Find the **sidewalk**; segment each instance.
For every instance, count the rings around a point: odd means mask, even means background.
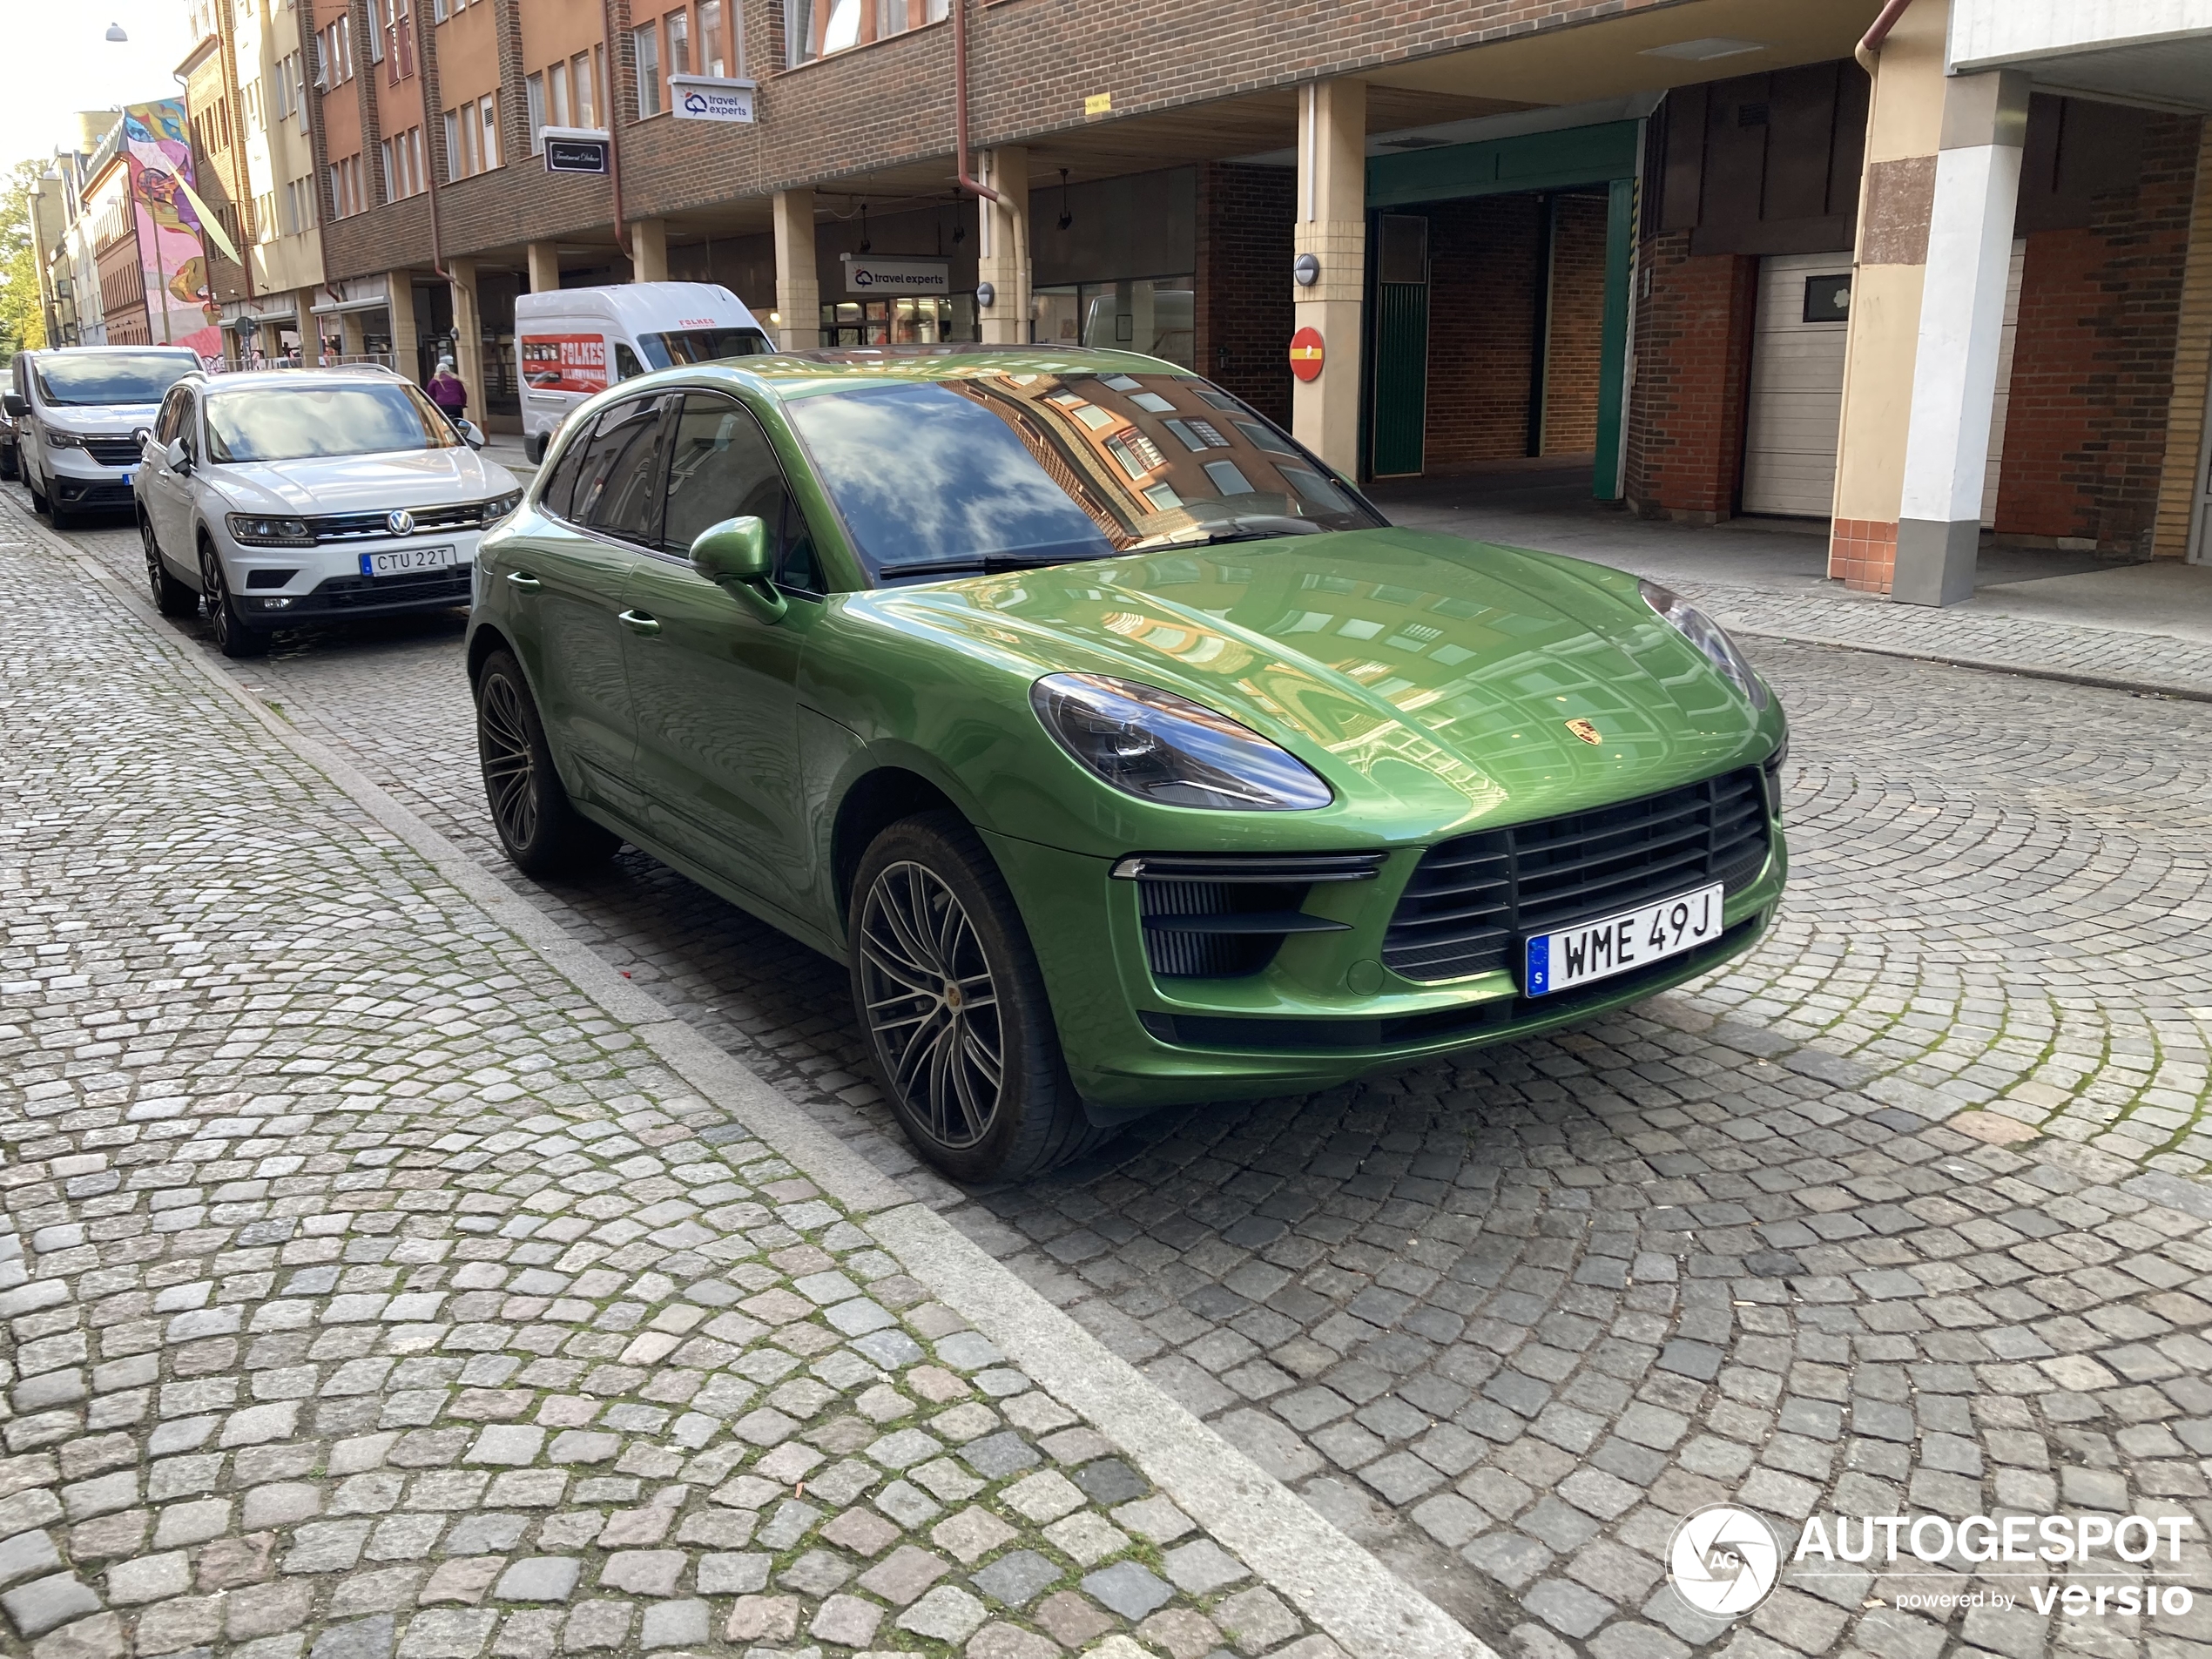
[[[575,1653],[841,1654],[894,1649],[986,1659],[1487,1655],[1487,1649],[1010,1274],[362,779],[158,634],[102,576],[10,507],[0,508],[8,841],[0,887],[0,1313],[10,1332],[0,1479],[0,1611],[32,1659],[462,1659]]]
[[[2127,563],[2062,552],[1985,547],[1974,599],[1941,610],[1889,604],[1882,596],[1855,593],[1826,578],[1824,528],[1811,521],[1741,519],[1707,528],[1641,520],[1589,499],[1587,465],[1577,468],[1514,468],[1464,476],[1386,482],[1372,493],[1393,523],[1561,553],[1632,570],[1676,588],[1733,631],[2042,677],[2212,700],[2212,568],[2166,560]]]

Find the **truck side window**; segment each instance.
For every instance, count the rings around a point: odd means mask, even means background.
[[[618,381],[642,375],[646,371],[635,353],[626,343],[617,341],[613,346],[615,372],[613,379]]]

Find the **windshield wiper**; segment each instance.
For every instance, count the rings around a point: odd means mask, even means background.
[[[1089,553],[1039,556],[1032,556],[993,555],[913,562],[880,566],[878,574],[884,578],[908,576],[969,573],[984,574],[1011,570],[1043,568],[1091,560],[1108,555]]]

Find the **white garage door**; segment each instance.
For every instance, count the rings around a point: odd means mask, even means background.
[[[1827,517],[1831,511],[1847,323],[1831,302],[1837,280],[1850,278],[1849,253],[1771,256],[1762,261],[1747,422],[1742,509],[1746,513]],[[2013,243],[1993,412],[1983,522],[1993,520],[2008,394],[2024,244]]]

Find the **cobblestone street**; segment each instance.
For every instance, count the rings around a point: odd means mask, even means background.
[[[1762,637],[1747,643],[1792,715],[1791,896],[1761,948],[1723,974],[1585,1028],[1308,1097],[1161,1115],[1043,1183],[969,1197],[916,1166],[865,1077],[842,972],[632,852],[593,881],[543,889],[509,876],[483,814],[456,619],[300,633],[262,663],[222,664],[200,629],[131,615],[30,528],[14,493],[0,516],[9,613],[5,1014],[12,1366],[0,1496],[0,1607],[37,1659],[118,1659],[222,1646],[263,1659],[454,1659],[577,1649],[913,1649],[1037,1659],[1116,1635],[1172,1659],[1333,1649],[1243,1546],[1178,1508],[1085,1405],[1012,1365],[853,1208],[638,1046],[635,1036],[172,655],[199,652],[954,1225],[1480,1638],[1515,1656],[2212,1655],[2212,706]],[[1906,1612],[1898,1597],[1965,1591],[1973,1567],[1954,1556],[1925,1577],[1802,1571],[1740,1623],[1697,1615],[1666,1584],[1667,1543],[1683,1514],[1727,1500],[1795,1527],[1808,1514],[2114,1513],[2188,1516],[2189,1612],[2072,1620],[2016,1604]],[[133,593],[144,585],[135,534],[115,527],[73,538]]]

